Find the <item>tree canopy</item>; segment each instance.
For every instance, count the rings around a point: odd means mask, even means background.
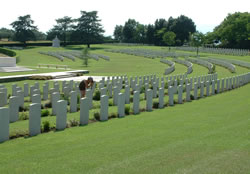
[[[213,36],[213,40],[217,40],[221,41],[222,47],[241,48],[250,48],[250,13],[247,12],[243,13],[237,12],[233,14],[228,14],[228,16],[224,19],[222,23],[216,27],[215,28],[212,34],[209,34]]]
[[[164,40],[164,34],[168,32],[173,32],[175,35],[174,43],[181,45],[186,41],[189,41],[189,33],[193,33],[196,31],[196,27],[193,21],[189,18],[183,15],[179,16],[181,17],[176,18],[170,17],[168,21],[162,18],[158,19],[155,20],[154,24],[145,25],[140,23],[133,19],[129,19],[125,22],[124,26],[120,25],[115,27],[114,34],[115,39],[119,41],[119,42],[136,43],[144,43],[158,45],[168,45]]]
[[[26,46],[26,42],[30,40],[36,40],[35,35],[33,31],[38,29],[37,28],[37,27],[33,25],[34,23],[34,21],[32,20],[30,15],[27,15],[23,16],[19,16],[17,20],[10,24],[14,30],[14,40],[19,41],[25,44],[23,45]]]
[[[87,11],[81,11],[81,15],[80,18],[76,19],[77,24],[76,25],[74,28],[75,29],[74,32],[73,37],[75,37],[77,41],[78,40],[79,40],[87,44],[88,48],[90,47],[90,44],[94,43],[103,38],[102,33],[104,33],[104,31],[100,22],[101,21],[97,15],[97,11],[85,12]]]

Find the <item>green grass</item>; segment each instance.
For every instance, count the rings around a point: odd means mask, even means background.
[[[122,119],[115,118],[105,122],[96,122],[85,126],[70,128],[60,131],[46,133],[30,138],[17,138],[0,144],[0,174],[5,173],[123,173],[220,173],[249,173],[250,169],[249,113],[250,93],[250,84],[227,92],[190,102],[148,112],[143,112],[138,115],[129,115]],[[162,76],[167,65],[160,63],[160,59],[151,59],[123,54],[107,52],[103,49],[112,48],[125,48],[121,46],[99,45],[92,45],[91,53],[108,55],[111,60],[107,61],[101,59],[97,61],[90,59],[88,68],[82,64],[82,60],[78,59],[74,62],[68,59],[62,62],[52,57],[39,54],[38,51],[79,50],[84,46],[69,46],[65,48],[37,47],[31,47],[17,52],[21,57],[21,61],[18,65],[37,69],[36,73],[60,71],[63,70],[41,69],[36,68],[38,63],[50,64],[69,65],[71,69],[86,69],[90,71],[90,75],[97,75],[114,76],[126,74],[130,77],[154,74]],[[242,74],[250,71],[246,68],[236,66],[236,73],[232,73],[223,67],[216,66],[217,78],[222,78]],[[28,120],[21,120],[10,124],[10,133],[28,131]],[[194,63],[192,73],[187,77],[195,77],[201,75],[207,75],[208,69]],[[201,53],[202,56],[207,56],[250,61],[250,56],[231,56],[207,54]],[[23,88],[23,82],[32,85],[37,81],[31,80],[6,83],[0,83],[6,85],[9,94],[11,90],[11,84],[15,83]],[[187,72],[187,67],[176,63],[176,70],[170,75],[181,74]],[[100,112],[100,101],[94,101],[94,108],[90,112],[90,119],[93,119],[94,112]],[[66,114],[68,121],[74,119],[79,120],[79,112]],[[56,121],[55,116],[42,117],[42,121],[48,120],[53,126]],[[108,113],[117,113],[117,106],[111,106]],[[26,74],[22,73],[0,73],[0,76]],[[147,102],[143,99],[140,103],[140,108],[145,108]],[[161,47],[144,46],[148,49],[161,49]],[[43,81],[39,81],[41,90]],[[163,99],[168,103],[168,96]],[[29,101],[24,104],[29,106]],[[54,86],[50,81],[50,87]],[[132,102],[129,107],[132,109]],[[185,92],[182,97],[185,98]]]
[[[249,112],[250,95],[248,91],[250,90],[250,85],[248,85],[228,92],[196,101],[163,109],[159,109],[152,112],[145,112],[135,116],[128,116],[122,119],[113,119],[106,122],[100,122],[81,127],[72,128],[62,131],[46,133],[32,138],[20,138],[8,141],[0,145],[0,173],[83,173],[125,173],[237,173],[247,173],[250,171]]]
[[[38,70],[33,72],[5,73],[0,73],[0,76],[4,76],[22,74],[39,73],[43,73],[60,71],[64,71],[66,70],[46,69],[41,69],[37,68],[38,63],[49,64],[68,65],[72,70],[77,69],[81,70],[85,69],[90,71],[90,75],[105,75],[103,76],[122,75],[126,74],[129,76],[133,76],[155,74],[159,76],[163,75],[164,71],[168,66],[160,62],[160,58],[152,59],[142,57],[116,53],[106,52],[105,49],[114,49],[125,48],[122,46],[100,45],[91,45],[91,49],[90,53],[102,54],[110,57],[110,61],[106,61],[102,59],[96,61],[90,58],[88,67],[84,67],[82,59],[77,58],[75,62],[66,58],[63,62],[53,57],[44,55],[37,53],[40,51],[59,51],[80,50],[84,48],[84,46],[68,46],[65,48],[39,47],[29,47],[23,50],[18,50],[16,51],[20,57],[21,61],[17,64],[20,66],[26,66],[33,69]],[[208,54],[203,54],[202,52],[201,56],[209,56],[221,58],[238,59],[236,60],[250,61],[250,56],[231,56]],[[207,74],[208,70],[200,65],[194,66],[194,72],[188,76],[196,76],[200,74]],[[232,74],[226,69],[222,67],[216,66],[216,70],[221,77],[228,76]],[[176,64],[176,70],[171,74],[178,74],[186,72],[186,67],[180,64]],[[242,72],[247,72],[250,70],[248,69],[236,66],[236,74],[242,74]],[[148,49],[152,49],[165,50],[160,47],[150,46],[144,46],[141,48]],[[173,58],[167,58],[170,60]]]

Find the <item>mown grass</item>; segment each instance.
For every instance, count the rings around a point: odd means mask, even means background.
[[[47,133],[31,138],[20,138],[8,141],[0,145],[0,173],[83,173],[125,173],[248,173],[250,169],[250,160],[249,156],[250,152],[249,131],[249,111],[250,95],[248,91],[250,90],[250,85],[248,85],[229,92],[180,105],[163,109],[159,109],[152,112],[144,112],[139,115],[133,115],[120,119],[113,119],[106,122],[98,122],[87,126],[72,128],[61,131]]]
[[[128,173],[228,173],[249,173],[250,169],[249,114],[250,92],[250,84],[246,86],[227,92],[195,101],[155,110],[151,112],[142,112],[138,115],[130,115],[120,119],[116,118],[105,122],[98,122],[92,123],[87,126],[79,126],[61,131],[53,131],[30,138],[17,138],[0,144],[0,173]],[[162,76],[167,65],[160,63],[160,59],[151,59],[135,56],[107,52],[103,49],[112,48],[124,48],[121,46],[93,45],[91,52],[110,56],[111,61],[99,60],[89,60],[89,66],[85,67],[79,58],[76,62],[66,59],[63,63],[55,58],[39,54],[38,51],[79,50],[84,46],[69,46],[65,48],[35,47],[17,51],[21,58],[20,66],[36,67],[38,63],[68,65],[73,69],[85,69],[90,70],[90,75],[103,75],[107,76],[116,75],[140,76],[152,74]],[[249,69],[236,66],[236,73],[231,73],[223,67],[215,66],[219,78],[227,77],[248,72]],[[28,132],[28,120],[21,120],[10,124],[10,134],[20,131]],[[192,77],[208,74],[208,69],[194,63],[193,72],[187,77]],[[201,53],[202,56],[207,56],[250,61],[250,56],[233,56],[213,55]],[[7,88],[9,94],[11,90],[11,84],[15,83],[22,87],[24,82],[33,85],[36,81],[28,80],[8,83],[3,83]],[[187,69],[184,65],[176,64],[176,70],[171,74],[180,74],[185,73]],[[90,119],[94,119],[94,112],[100,112],[99,101],[94,101],[95,108],[90,111]],[[79,112],[66,114],[68,121],[74,119],[79,120]],[[53,126],[56,120],[55,116],[42,117],[42,122],[48,120]],[[117,106],[109,106],[109,113],[117,113]],[[36,72],[52,72],[58,70],[40,69]],[[140,108],[145,108],[146,103],[144,99],[140,103]],[[161,47],[154,47],[148,46],[142,48],[153,49],[161,49]],[[0,73],[1,76],[23,73]],[[163,99],[168,103],[168,96]],[[52,87],[52,81],[49,86]]]
[[[152,59],[142,57],[116,53],[106,52],[105,49],[113,49],[126,48],[123,46],[99,45],[92,45],[91,48],[90,53],[102,54],[110,57],[110,61],[106,61],[102,59],[98,61],[92,60],[94,59],[89,59],[89,63],[87,67],[83,66],[83,61],[81,59],[77,58],[75,62],[66,58],[63,62],[53,57],[40,54],[39,51],[64,51],[77,50],[81,50],[85,47],[80,45],[81,46],[68,46],[64,48],[40,47],[29,47],[23,50],[16,50],[16,51],[20,57],[21,62],[17,64],[20,66],[26,66],[33,69],[38,70],[33,72],[5,73],[0,73],[0,76],[23,74],[50,72],[64,71],[66,70],[46,69],[41,69],[37,68],[38,63],[49,64],[68,65],[72,69],[78,69],[82,70],[85,69],[90,71],[90,75],[105,75],[103,76],[122,75],[126,74],[129,76],[135,76],[142,75],[155,74],[159,76],[163,75],[164,71],[168,66],[160,62],[160,58]],[[250,61],[250,56],[227,56],[223,55],[207,54],[201,53],[201,56],[209,56],[221,58],[238,59],[236,60]],[[209,72],[203,67],[197,65],[197,67],[193,73],[188,76],[195,76],[201,74],[206,74]],[[223,67],[216,66],[216,70],[221,77],[229,76],[231,73]],[[176,70],[171,74],[180,74],[186,72],[186,67],[180,64],[176,64]],[[148,46],[144,46],[139,48],[149,49],[157,49],[162,51],[166,51],[162,47]],[[236,74],[240,74],[243,72],[247,72],[250,70],[243,68],[236,66]],[[220,68],[225,69],[221,74]],[[132,48],[137,48],[139,47],[129,47]],[[167,58],[170,60],[173,58]]]

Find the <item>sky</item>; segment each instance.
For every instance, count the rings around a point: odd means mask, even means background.
[[[240,12],[250,12],[250,0],[205,0],[128,0],[1,0],[0,7],[1,5],[0,16],[0,27],[11,28],[9,24],[16,20],[20,16],[30,14],[35,23],[34,24],[38,27],[39,31],[46,32],[56,24],[55,19],[61,18],[65,16],[69,16],[73,18],[77,18],[80,17],[80,11],[98,11],[98,15],[105,31],[104,35],[109,36],[113,35],[113,32],[116,25],[123,25],[129,18],[133,19],[142,24],[153,24],[156,19],[163,18],[167,20],[171,16],[175,18],[181,15],[184,15],[190,18],[194,21],[197,30],[204,33],[213,31],[214,27],[220,24],[229,13]]]

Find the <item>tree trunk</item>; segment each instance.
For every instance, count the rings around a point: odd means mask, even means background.
[[[90,48],[90,44],[88,42],[87,47]]]
[[[197,58],[199,54],[199,47],[197,47]]]

